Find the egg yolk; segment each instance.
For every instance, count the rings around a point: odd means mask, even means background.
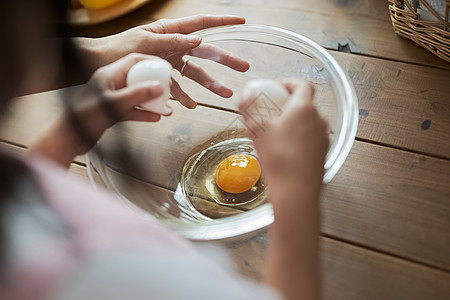
[[[88,8],[95,8],[93,9],[103,8],[111,5],[120,0],[79,0],[82,5]]]
[[[220,189],[226,192],[235,194],[244,192],[252,188],[258,181],[261,175],[261,168],[257,159],[251,155],[243,154],[236,154],[228,157],[221,161],[217,167],[215,173],[215,180]]]

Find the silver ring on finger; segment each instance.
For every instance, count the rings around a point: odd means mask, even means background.
[[[185,76],[184,73],[186,67],[189,61],[189,58],[185,59],[182,67],[180,71],[181,76]]]

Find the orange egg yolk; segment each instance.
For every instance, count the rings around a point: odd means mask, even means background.
[[[221,161],[217,167],[215,173],[215,180],[220,189],[226,192],[235,194],[247,191],[253,187],[258,181],[261,175],[261,168],[257,159],[251,155],[243,154],[236,154],[228,157]]]

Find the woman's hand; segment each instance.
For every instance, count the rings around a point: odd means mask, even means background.
[[[290,98],[282,109],[282,115],[273,121],[262,123],[251,117],[250,113],[245,109],[251,105],[252,99],[247,99],[241,103],[239,107],[245,123],[250,132],[254,135],[254,143],[268,183],[272,189],[292,189],[298,187],[300,182],[319,191],[322,182],[325,158],[329,143],[327,132],[328,124],[319,114],[314,104],[314,88],[311,83],[294,79],[290,79],[282,82],[290,94]]]
[[[102,135],[106,129],[118,122],[127,120],[151,122],[157,122],[162,117],[157,114],[136,108],[138,105],[159,97],[163,92],[162,86],[157,82],[152,81],[139,83],[128,87],[126,85],[126,77],[129,70],[133,65],[142,60],[147,59],[160,60],[158,57],[141,54],[131,54],[97,70],[89,81],[72,97],[65,99],[68,107],[56,122],[40,137],[30,147],[30,153],[50,158],[67,168],[76,156],[86,153]]]
[[[206,44],[201,44],[201,38],[190,33],[200,30],[218,26],[241,24],[246,23],[243,17],[231,16],[195,15],[194,16],[171,20],[167,19],[162,19],[152,23],[136,27],[118,34],[96,39],[78,39],[81,49],[91,68],[94,69],[110,63],[130,53],[140,53],[159,56],[170,62],[174,68],[180,72],[184,64],[183,56],[188,55],[211,60],[229,67],[237,71],[244,72],[248,70],[249,64],[245,61],[219,48]],[[191,60],[183,71],[184,75],[220,96],[227,98],[232,96],[232,91],[210,76]],[[188,108],[196,108],[196,103],[181,88],[174,79],[171,88],[171,95]]]
[[[275,220],[271,228],[268,251],[267,263],[264,274],[264,281],[280,291],[286,299],[320,299],[319,262],[320,193],[323,177],[325,158],[329,143],[327,132],[327,123],[319,114],[313,102],[314,90],[312,84],[297,80],[287,80],[284,85],[291,95],[280,117],[272,122],[262,124],[255,121],[246,110],[251,104],[252,98],[244,99],[239,108],[244,118],[244,122],[254,137],[254,143],[270,193],[270,200],[273,205]]]

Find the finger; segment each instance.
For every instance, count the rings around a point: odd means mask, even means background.
[[[237,71],[242,72],[246,72],[250,66],[248,62],[238,57],[233,55],[233,54],[218,47],[214,46],[210,44],[203,44],[198,47],[192,50],[190,50],[188,54],[199,58],[208,59],[229,67]]]
[[[293,96],[302,99],[305,103],[312,104],[314,101],[315,90],[314,86],[311,82],[305,81],[303,81],[301,85],[297,87],[294,91]]]
[[[292,94],[296,88],[303,84],[304,81],[298,78],[288,78],[281,80],[281,84],[288,90],[289,94]]]
[[[125,120],[133,121],[148,122],[157,122],[161,119],[161,115],[155,113],[140,109],[135,108],[131,111],[125,116]]]
[[[219,82],[213,78],[208,74],[199,66],[190,60],[186,65],[183,71],[183,75],[193,80],[219,96],[226,98],[230,98],[233,94],[233,91]],[[174,67],[181,72],[182,65],[184,64],[181,59],[180,62]]]
[[[213,27],[220,26],[228,25],[245,24],[245,18],[237,16],[229,15],[206,15],[202,14],[176,19],[162,19],[145,26],[143,28],[153,32],[160,33],[181,33],[186,34],[194,32],[200,30]]]
[[[200,45],[201,41],[200,37],[193,35],[187,35],[176,33],[171,34],[158,34],[158,52],[184,52],[192,49]]]
[[[296,78],[289,78],[281,81],[281,82],[285,87],[291,95],[292,94],[297,93],[297,96],[301,96],[308,100],[313,100],[315,92],[315,90],[314,86],[311,82],[303,80]]]
[[[123,88],[118,90],[114,90],[106,92],[107,98],[112,100],[116,107],[119,112],[123,112],[128,111],[138,105],[157,98],[162,95],[164,89],[163,88],[158,81],[147,81],[145,82],[141,82],[128,87]]]
[[[172,97],[179,101],[182,105],[190,109],[193,109],[197,107],[197,103],[188,95],[183,91],[178,83],[173,79],[172,78],[171,89],[171,93]]]
[[[242,113],[243,122],[248,131],[249,135],[250,138],[254,140],[263,134],[267,128],[262,127],[260,123],[250,114],[246,112]]]
[[[239,111],[243,118],[245,124],[248,129],[254,133],[254,135],[259,136],[271,128],[272,124],[271,118],[262,106],[259,100],[251,90],[245,89],[242,95],[241,94],[241,99],[238,103],[238,107]]]
[[[308,81],[293,78],[289,79],[283,80],[283,84],[291,95],[288,99],[284,107],[283,111],[287,113],[286,115],[289,115],[302,108],[309,105],[314,106],[314,96],[315,92],[314,85]]]
[[[253,139],[258,136],[261,135],[264,130],[264,124],[261,124],[260,119],[257,115],[254,114],[255,111],[254,104],[258,104],[254,101],[256,100],[251,93],[244,93],[242,96],[242,100],[238,104],[238,108],[241,115],[243,119],[243,123],[251,134],[251,138]]]
[[[256,99],[254,91],[246,87],[245,87],[241,94],[237,103],[237,106],[240,113],[243,114],[251,105]]]

